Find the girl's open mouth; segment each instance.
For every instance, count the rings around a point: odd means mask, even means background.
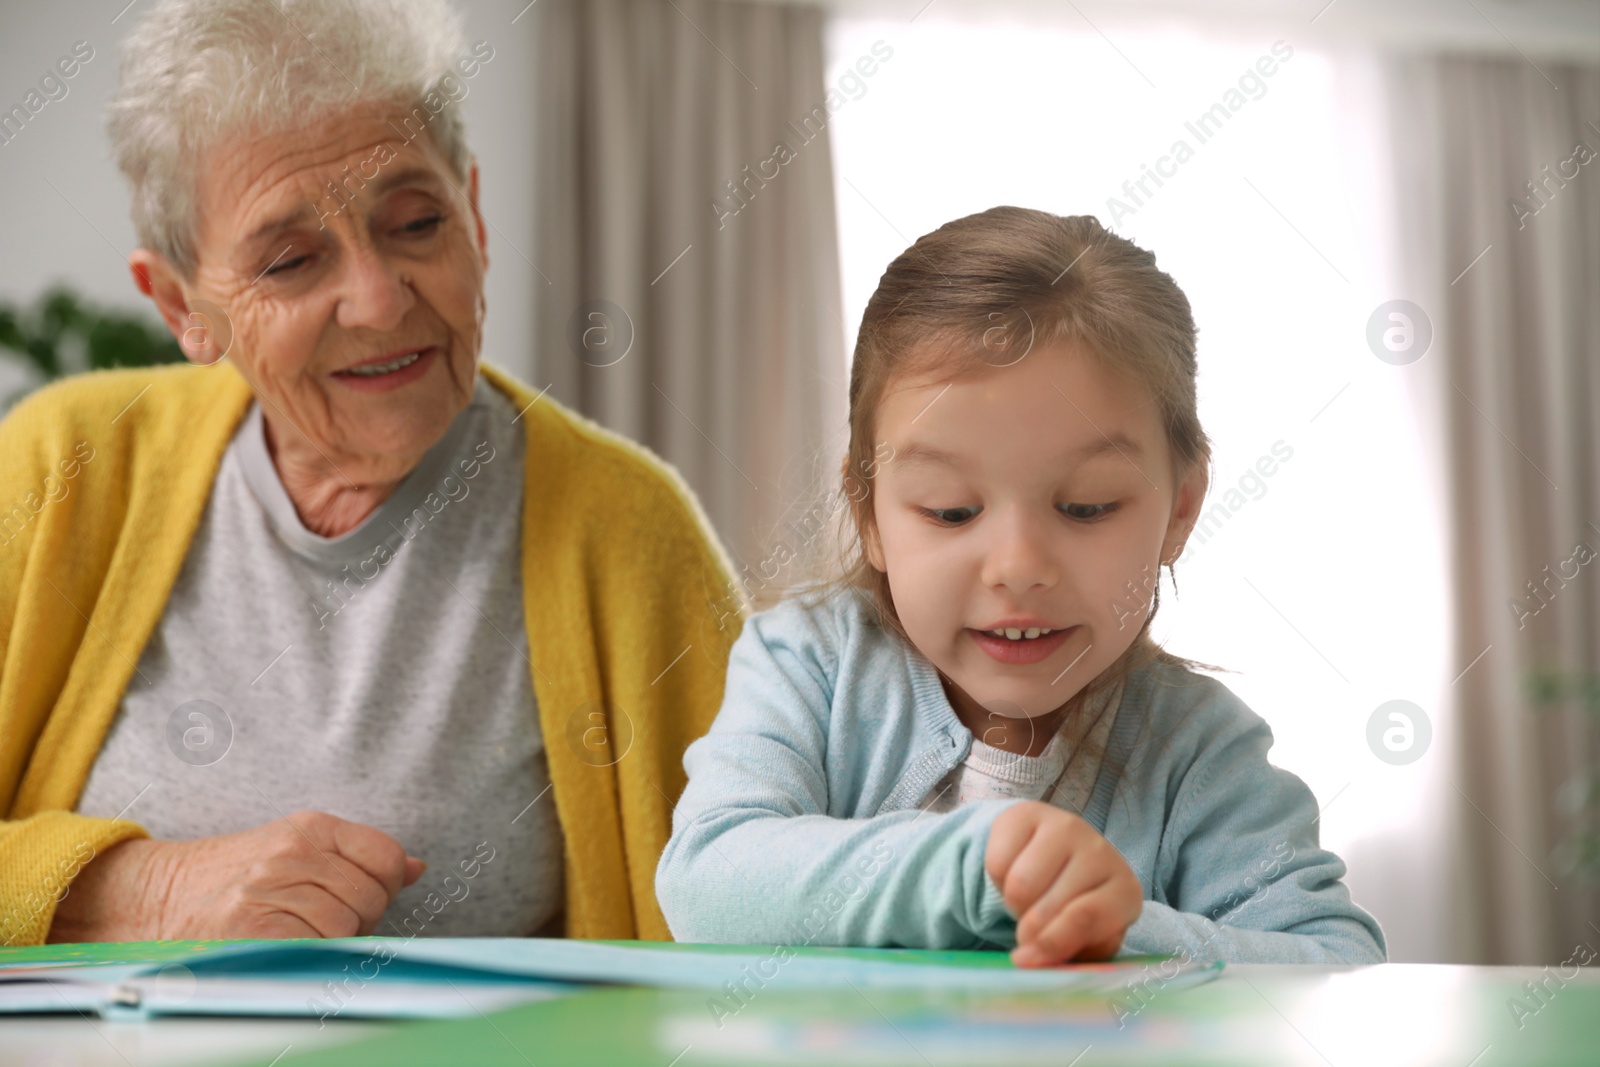
[[[1024,665],[1043,661],[1063,646],[1066,641],[1079,627],[1074,626],[1063,629],[1052,630],[1047,633],[1036,629],[1026,631],[1006,630],[1003,636],[997,636],[995,632],[968,628],[966,632],[980,648],[997,661],[1009,665]]]

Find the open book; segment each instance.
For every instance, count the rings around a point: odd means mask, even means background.
[[[1201,983],[1221,972],[1222,963],[1203,965],[1151,957],[1041,969],[1015,969],[1005,953],[771,946],[723,946],[528,938],[391,939],[365,938],[82,946],[57,945],[0,950],[0,1014],[61,1012],[120,1017],[165,1014],[377,1018],[465,1017],[525,1001],[560,996],[597,983],[724,991],[775,982],[790,990],[874,989],[1013,993],[1058,991],[1110,996],[1158,966],[1165,989]]]

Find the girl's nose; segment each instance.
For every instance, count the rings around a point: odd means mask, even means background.
[[[1050,588],[1060,579],[1056,562],[1047,550],[1047,533],[1042,524],[1025,515],[1013,512],[994,516],[991,525],[991,539],[987,547],[982,570],[982,581],[990,587],[1004,587],[1014,592],[1020,592],[1039,587]]]

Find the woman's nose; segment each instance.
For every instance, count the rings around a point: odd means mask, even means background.
[[[347,259],[341,282],[343,287],[337,310],[337,321],[340,326],[349,329],[361,328],[382,333],[392,332],[398,327],[415,302],[416,295],[409,282],[396,265],[372,248],[357,248]]]

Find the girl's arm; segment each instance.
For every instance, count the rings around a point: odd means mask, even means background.
[[[1166,903],[1146,899],[1141,917],[1128,929],[1122,953],[1175,953],[1203,961],[1219,959],[1237,963],[1365,964],[1386,961],[1385,939],[1377,921],[1353,903],[1343,882],[1345,863],[1319,845],[1316,798],[1298,777],[1271,765],[1266,757],[1273,740],[1268,726],[1251,712],[1222,743],[1208,748],[1189,771],[1163,838],[1156,865]]]
[[[988,827],[1008,802],[971,803],[944,815],[907,809],[860,819],[829,816],[828,753],[836,760],[866,758],[864,754],[841,752],[839,745],[877,746],[882,739],[830,737],[832,694],[838,664],[814,614],[786,608],[751,618],[733,647],[722,710],[709,733],[688,748],[684,762],[690,781],[674,813],[672,836],[656,870],[656,895],[675,939],[698,942],[886,946],[952,948],[1012,943],[1015,924],[983,866]],[[850,717],[865,730],[882,720],[885,709],[860,707]]]

